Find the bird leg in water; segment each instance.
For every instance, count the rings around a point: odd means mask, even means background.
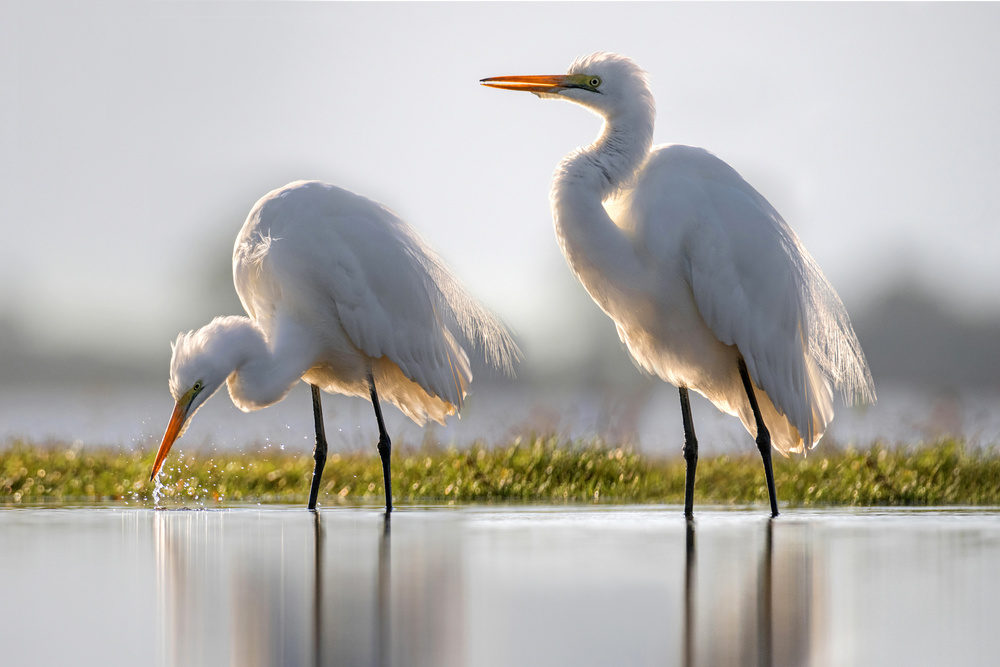
[[[679,388],[685,439],[684,440],[683,455],[686,462],[685,501],[685,516],[689,518],[693,517],[693,497],[695,478],[698,456],[698,445],[693,424],[687,386]]]
[[[744,360],[740,358],[738,362],[739,371],[755,418],[757,430],[756,442],[763,461],[772,517],[778,516],[775,485],[773,474],[771,451],[771,441],[769,432],[764,422]]]
[[[327,456],[327,444],[321,404],[320,390],[316,385],[311,385],[316,437],[316,442],[314,454],[315,464],[308,505],[308,509],[313,510],[315,509],[322,474],[324,469]]]
[[[391,442],[386,430],[378,397],[373,377],[369,369],[368,378],[371,400],[374,407],[379,429],[379,440],[377,449],[381,459],[383,471],[387,513],[392,511],[392,501],[390,467],[390,462]]]

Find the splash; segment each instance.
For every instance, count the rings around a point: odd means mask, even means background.
[[[162,491],[164,487],[160,480],[160,473],[158,473],[154,479],[153,497],[154,503],[154,509],[158,508],[161,496]]]

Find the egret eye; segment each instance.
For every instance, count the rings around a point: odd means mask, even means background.
[[[199,381],[196,381],[192,388],[195,393],[200,392],[204,386],[202,380],[197,380]]]
[[[601,84],[601,80],[600,78],[595,76],[595,77],[590,78],[589,82],[588,82],[591,87],[596,88],[600,86]]]

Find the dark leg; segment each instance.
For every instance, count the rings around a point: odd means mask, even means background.
[[[741,357],[738,363],[740,374],[755,418],[757,430],[756,443],[762,458],[765,471],[766,482],[769,496],[772,516],[778,516],[778,512],[771,454],[771,441],[769,433],[762,417],[749,375],[744,361]]]
[[[327,457],[327,445],[321,403],[320,390],[316,385],[311,385],[316,437],[316,443],[314,453],[315,464],[308,504],[308,509],[315,510],[322,475]]]
[[[315,463],[308,505],[308,509],[315,510],[322,473],[324,469],[327,456],[327,444],[323,419],[320,390],[316,385],[311,385],[316,437],[316,443],[314,453],[314,459]]]
[[[391,443],[385,427],[381,409],[373,377],[369,369],[368,379],[372,404],[373,404],[379,428],[379,433],[378,452],[381,458],[383,471],[387,513],[392,511],[392,501],[390,466],[390,461]]]
[[[685,440],[683,450],[683,455],[686,462],[685,497],[685,516],[690,519],[693,515],[693,496],[698,455],[698,446],[691,414],[688,389],[684,387],[679,388]]]

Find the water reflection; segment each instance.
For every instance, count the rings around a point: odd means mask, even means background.
[[[830,604],[836,598],[826,553],[814,532],[835,533],[837,527],[794,518],[773,520],[733,512],[687,522],[673,514],[650,512],[552,512],[523,510],[508,512],[400,512],[396,534],[380,512],[334,510],[321,512],[155,512],[156,554],[165,664],[457,665],[560,664],[795,665],[812,663],[838,641]]]
[[[764,548],[759,567],[757,616],[757,665],[763,667],[770,667],[773,663],[773,608],[772,604],[773,584],[773,520],[768,520],[766,527]]]
[[[686,523],[679,508],[543,508],[399,510],[390,523],[379,510],[335,509],[312,513],[297,508],[217,511],[85,510],[0,510],[0,586],[7,602],[0,606],[0,636],[6,665],[29,662],[43,646],[52,664],[133,664],[178,665],[631,665],[988,664],[1000,650],[1000,637],[991,627],[1000,609],[1000,515],[988,512],[861,513],[788,511],[773,522],[757,512],[702,511]],[[60,642],[51,641],[52,628],[60,628]]]
[[[319,510],[312,510],[314,529],[314,548],[315,552],[314,567],[313,614],[312,641],[312,647],[314,659],[314,664],[318,667],[323,664],[322,655],[321,629],[323,625],[322,600],[323,583],[322,568],[323,559],[322,554],[322,532],[321,515]]]
[[[391,603],[391,558],[390,554],[391,514],[383,515],[381,534],[378,545],[377,573],[375,590],[376,612],[374,619],[375,636],[374,657],[373,664],[380,666],[391,664],[390,653],[391,641],[390,615]],[[317,666],[326,664],[323,642],[325,632],[323,611],[324,597],[323,521],[321,512],[314,509],[313,514],[315,556],[314,561],[313,611],[312,638],[313,664]]]
[[[740,563],[731,563],[738,573],[725,579],[725,586],[713,586],[720,573],[713,569],[703,575],[711,579],[701,595],[698,590],[699,578],[697,565],[696,522],[691,520],[686,522],[682,664],[686,667],[697,665],[757,665],[761,667],[808,664],[811,653],[810,615],[816,586],[823,587],[823,579],[813,579],[809,573],[815,564],[806,544],[797,533],[802,527],[767,519],[746,537],[746,550],[742,554],[728,543],[722,548],[734,558],[757,555],[755,567],[741,567]],[[712,558],[726,558],[725,554],[711,554]]]
[[[683,645],[683,663],[685,667],[690,667],[695,664],[694,659],[694,646],[696,619],[695,620],[696,555],[695,524],[693,518],[686,518],[686,535],[684,593],[684,622]]]
[[[390,592],[391,573],[390,548],[390,533],[391,513],[385,513],[383,520],[383,531],[379,543],[379,551],[377,589],[378,610],[377,625],[378,646],[377,665],[391,665],[390,616],[391,603]]]

